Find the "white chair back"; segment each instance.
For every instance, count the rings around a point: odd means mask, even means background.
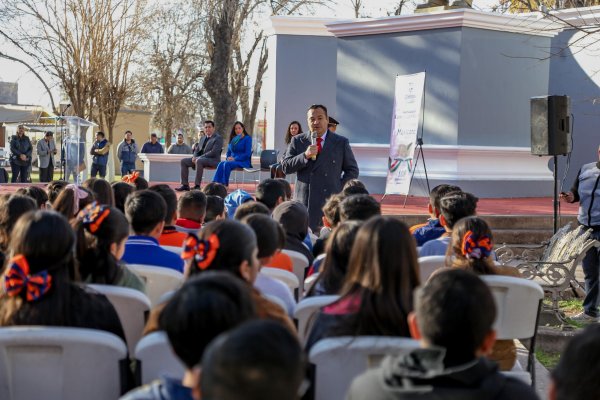
[[[180,255],[182,252],[183,247],[161,245],[160,247],[164,249],[165,250],[170,251],[176,254]]]
[[[364,337],[342,337],[322,339],[314,345],[309,354],[309,360],[316,366],[315,377],[315,400],[344,400],[350,385],[354,378],[370,368],[377,367],[386,355],[397,355],[407,353],[419,347],[419,342],[408,338],[392,337],[362,336]]]
[[[159,300],[163,294],[178,289],[184,281],[184,275],[178,271],[168,268],[135,264],[128,264],[127,267],[138,275],[146,283],[146,292],[152,306],[159,304]]]
[[[55,327],[22,326],[0,328],[0,398],[8,400],[51,399],[76,400],[109,400],[118,399],[124,387],[125,377],[123,373],[127,367],[127,348],[122,339],[111,333],[91,329]]]
[[[418,260],[420,274],[420,278],[421,284],[424,284],[435,271],[445,266],[446,256],[427,256],[423,257],[419,257]]]
[[[141,371],[141,384],[147,384],[156,379],[166,376],[177,379],[182,379],[185,371],[185,366],[178,358],[173,351],[169,343],[168,338],[165,332],[154,332],[145,336],[140,340],[135,349],[135,358],[138,360]]]
[[[92,284],[88,284],[87,286],[105,295],[112,304],[116,310],[122,325],[130,354],[134,354],[135,347],[141,338],[150,309],[150,301],[147,296],[138,290],[110,285]]]
[[[287,315],[288,311],[288,308],[284,301],[280,298],[274,295],[267,294],[263,294],[263,296],[271,302],[278,305],[278,306],[282,308],[282,309]]]
[[[298,333],[301,343],[305,344],[314,323],[316,317],[316,313],[322,308],[338,300],[341,296],[337,295],[330,295],[328,296],[317,296],[306,298],[297,304],[294,313],[294,317],[298,322]]]
[[[262,267],[260,272],[274,279],[281,281],[289,287],[292,293],[299,287],[299,282],[297,276],[289,271],[280,269],[281,268]]]
[[[299,283],[298,294],[298,301],[302,299],[304,288],[304,280],[306,268],[309,266],[309,262],[307,258],[301,253],[294,251],[285,249],[281,252],[286,254],[291,258],[293,265],[293,269],[294,273],[298,279]]]

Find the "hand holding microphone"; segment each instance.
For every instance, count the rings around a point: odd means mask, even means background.
[[[305,153],[305,157],[308,159],[316,160],[318,152],[318,149],[316,143],[317,133],[315,132],[311,132],[311,145],[306,149]]]

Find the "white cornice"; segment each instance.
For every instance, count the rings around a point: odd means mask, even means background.
[[[271,16],[270,19],[271,25],[266,30],[268,34],[283,35],[319,36],[335,36],[327,29],[326,24],[334,22],[339,20],[332,18],[318,18],[310,17],[288,16]]]

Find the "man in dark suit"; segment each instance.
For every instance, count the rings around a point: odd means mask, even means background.
[[[341,136],[328,130],[328,118],[326,106],[321,105],[312,105],[307,111],[307,122],[311,132],[297,135],[293,137],[282,163],[282,168],[285,174],[297,173],[297,182],[295,186],[295,200],[301,202],[309,209],[309,227],[316,232],[322,221],[322,207],[329,196],[340,192],[346,181],[357,178],[359,174],[359,169],[347,138]]]
[[[185,191],[191,190],[188,183],[189,167],[196,169],[195,185],[193,189],[200,189],[204,167],[216,167],[220,161],[223,145],[223,140],[222,136],[215,132],[214,121],[208,120],[204,122],[205,135],[203,139],[200,132],[198,136],[198,141],[192,148],[192,157],[181,159],[181,186],[174,190]]]

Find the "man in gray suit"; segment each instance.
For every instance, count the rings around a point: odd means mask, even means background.
[[[322,220],[322,208],[328,197],[341,191],[346,181],[357,178],[359,174],[359,169],[348,140],[341,136],[328,130],[328,118],[326,106],[321,105],[312,105],[307,111],[307,122],[311,132],[297,135],[293,137],[282,163],[282,169],[285,174],[297,173],[297,180],[294,199],[302,203],[309,209],[309,225],[313,232],[317,232]]]
[[[181,186],[175,189],[178,191],[186,191],[190,190],[189,182],[189,167],[196,169],[195,185],[192,189],[200,189],[204,167],[216,167],[220,161],[223,145],[223,140],[222,136],[215,132],[214,122],[210,120],[204,121],[204,130],[206,134],[202,139],[201,133],[198,134],[198,141],[192,148],[192,158],[185,158],[181,160]]]
[[[54,157],[57,153],[56,146],[53,137],[53,132],[49,131],[45,133],[44,139],[38,141],[37,143],[38,165],[40,172],[39,176],[40,182],[50,182],[53,180],[54,162]]]

